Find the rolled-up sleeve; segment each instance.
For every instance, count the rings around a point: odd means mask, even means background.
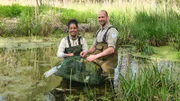
[[[65,43],[65,38],[63,38],[60,43],[58,47],[57,56],[57,57],[62,58],[64,57],[65,45],[66,41]]]
[[[88,50],[88,46],[86,41],[85,38],[82,38],[82,47],[83,51],[87,51]]]
[[[94,48],[97,44],[96,38],[93,42],[93,43]]]
[[[107,40],[108,46],[109,47],[111,47],[116,48],[116,44],[118,37],[118,31],[114,28],[113,28],[109,30],[107,34],[108,34]]]

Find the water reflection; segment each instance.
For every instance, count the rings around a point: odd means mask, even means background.
[[[9,50],[5,48],[1,48],[0,51],[0,89],[0,94],[5,101],[36,101],[40,100],[45,99],[44,93],[47,92],[58,85],[60,81],[60,78],[54,76],[54,75],[48,78],[49,79],[44,79],[43,74],[46,71],[52,67],[58,60],[56,56],[56,46],[51,45],[45,48],[22,49],[13,49]]]
[[[180,68],[180,62],[176,61],[167,60],[159,59],[154,60],[141,57],[137,57],[132,55],[131,52],[132,52],[131,49],[125,48],[120,48],[118,54],[119,54],[118,61],[118,65],[116,69],[115,70],[115,74],[114,83],[115,87],[117,87],[121,84],[118,83],[120,82],[118,78],[119,78],[119,73],[125,77],[125,78],[129,78],[134,79],[140,70],[148,67],[151,68],[155,67],[158,68],[159,71],[164,71],[164,73],[168,73],[169,77],[168,77],[170,80],[170,76],[176,77],[175,78],[179,76],[180,71],[179,66]],[[178,77],[177,79],[179,80]],[[117,89],[119,89],[118,87]]]
[[[4,100],[3,99],[0,95],[0,101],[6,101]]]
[[[0,97],[0,101],[47,101],[55,98],[50,98],[51,96],[48,92],[54,88],[58,85],[61,79],[61,78],[53,75],[46,79],[44,79],[43,74],[48,70],[58,61],[59,61],[57,57],[56,58],[57,45],[53,44],[49,44],[45,46],[47,47],[41,47],[29,48],[23,49],[25,48],[12,48],[14,49],[6,48],[0,48]],[[130,76],[133,80],[136,74],[137,75],[140,68],[156,66],[161,70],[161,68],[166,68],[170,71],[172,71],[169,73],[178,72],[179,67],[180,65],[178,62],[166,61],[153,61],[148,59],[140,58],[132,56],[131,51],[120,49],[119,54],[119,65],[117,69],[116,68],[116,72],[115,77],[117,81],[115,81],[117,86],[119,82],[118,76],[120,72],[123,76]],[[133,75],[128,75],[131,73]],[[45,96],[50,95],[50,97]]]

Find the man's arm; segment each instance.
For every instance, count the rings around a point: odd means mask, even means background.
[[[90,62],[101,57],[109,55],[114,53],[114,48],[112,47],[110,47],[106,49],[100,53],[99,53],[95,55],[91,55],[86,58],[89,62]]]
[[[94,52],[95,50],[95,46],[92,45],[89,50],[85,51],[82,51],[80,54],[81,57],[84,57],[88,54],[90,54]]]
[[[95,46],[93,44],[87,52],[89,54],[93,53],[95,50]]]

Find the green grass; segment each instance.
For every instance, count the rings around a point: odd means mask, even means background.
[[[72,9],[63,9],[63,8],[59,10],[60,12],[60,19],[63,24],[67,24],[67,22],[71,19],[75,19],[80,23],[89,23],[91,19],[96,19],[97,17],[97,16],[94,12],[90,11],[79,11]]]
[[[179,92],[180,88],[179,84],[179,80],[177,80],[177,75],[173,75],[172,76],[171,71],[163,69],[160,70],[156,67],[149,68],[143,67],[138,73],[135,78],[135,79],[125,77],[121,75],[119,79],[120,79],[120,93],[119,98],[121,98],[121,100],[125,100],[141,101],[152,101],[156,100],[169,101],[176,101],[180,99],[179,96]]]
[[[180,98],[179,96],[180,92],[179,93],[180,88],[179,84],[180,82],[178,78],[179,76],[178,71],[176,71],[167,67],[161,67],[161,68],[154,65],[155,66],[147,66],[147,64],[145,64],[146,66],[139,68],[138,69],[138,73],[134,76],[136,77],[132,78],[132,74],[130,71],[126,72],[126,76],[121,75],[121,73],[119,73],[120,77],[119,78],[119,85],[116,92],[117,96],[114,99],[117,101],[154,101],[158,100],[163,101],[178,101]],[[81,100],[85,99],[92,100],[113,100],[111,99],[113,95],[112,91],[108,90],[112,86],[108,85],[104,87],[106,88],[102,88],[102,86],[92,87],[88,86],[84,88],[84,91],[78,92],[81,94],[70,94],[66,95],[66,99],[72,98],[71,99],[71,100],[79,98],[77,99]]]
[[[10,6],[0,6],[0,17],[13,17],[20,16],[22,7],[21,7],[18,5],[14,5]]]
[[[55,36],[60,36],[57,34],[63,34],[61,24],[66,25],[69,19],[77,19],[79,23],[84,23],[92,25],[92,29],[90,29],[94,34],[97,28],[97,13],[102,9],[106,9],[109,13],[109,17],[110,23],[118,29],[120,38],[120,45],[128,44],[132,44],[136,46],[136,50],[145,54],[150,55],[155,53],[151,46],[162,46],[167,44],[170,42],[179,43],[180,33],[180,21],[179,6],[176,4],[171,5],[172,1],[155,1],[147,2],[143,0],[141,2],[141,5],[139,1],[115,1],[112,3],[89,3],[89,5],[76,2],[77,3],[69,3],[65,4],[62,8],[59,8],[47,5],[43,5],[38,7],[28,6],[22,6],[15,4],[11,6],[0,6],[0,18],[13,18],[13,17],[17,18],[18,22],[16,29],[14,30],[7,29],[5,25],[0,22],[0,28],[5,33],[1,36],[40,36],[47,37],[52,35]],[[179,49],[180,44],[177,44],[176,48]],[[83,6],[84,5],[86,6],[86,8]]]

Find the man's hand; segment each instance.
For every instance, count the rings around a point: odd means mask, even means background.
[[[104,51],[97,54],[88,56],[86,59],[86,60],[90,62],[101,57],[107,56],[108,55],[114,53],[114,48],[110,47],[104,50]]]
[[[91,62],[98,58],[96,55],[91,55],[87,57],[86,60],[90,62]]]
[[[90,49],[86,51],[82,51],[80,54],[80,56],[84,58],[85,56],[86,58],[86,55],[93,53],[95,51],[95,47],[93,46],[92,45]]]

